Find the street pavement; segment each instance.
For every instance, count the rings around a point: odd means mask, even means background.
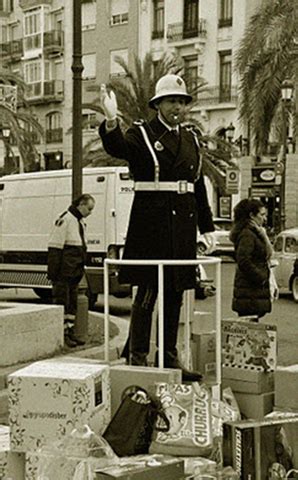
[[[272,313],[266,315],[260,322],[275,325],[276,325],[278,338],[278,365],[285,365],[298,364],[298,330],[297,326],[298,318],[297,314],[298,308],[298,304],[293,301],[292,297],[288,296],[284,296],[274,303]],[[222,310],[222,318],[237,318],[236,314],[231,310],[231,305],[235,264],[230,262],[228,263],[224,262],[221,266],[222,273],[221,278],[222,292],[221,290]],[[4,289],[0,291],[0,301],[12,301],[31,302],[38,303],[40,301],[33,291],[26,289]],[[123,299],[118,299],[112,296],[110,298],[110,313],[115,317],[120,317],[124,319],[128,322],[130,317],[131,304],[132,300],[130,297]],[[215,305],[214,298],[208,298],[204,300],[196,300],[195,309],[211,313],[212,316],[215,311]],[[99,295],[96,307],[96,311],[103,312],[103,295]],[[208,278],[214,278],[214,271],[212,266],[206,266]]]

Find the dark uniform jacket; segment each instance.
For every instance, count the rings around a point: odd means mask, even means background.
[[[75,207],[70,206],[68,210],[61,214],[56,221],[49,240],[48,247],[48,278],[54,282],[60,280],[71,280],[78,283],[84,274],[84,266],[86,258],[86,253],[85,230],[86,226],[81,214]]]
[[[160,181],[172,181],[185,180],[195,184],[195,193],[189,193],[179,194],[175,192],[136,191],[132,207],[124,254],[125,259],[196,259],[196,233],[198,225],[201,233],[209,232],[214,230],[211,211],[209,206],[203,177],[200,173],[200,160],[198,148],[193,133],[185,128],[180,128],[179,139],[171,132],[156,117],[149,123],[144,125],[159,162],[160,170]],[[100,133],[105,150],[113,156],[127,160],[135,181],[154,181],[154,162],[138,125],[133,125],[124,137],[119,127],[106,133],[105,122],[100,127]],[[156,267],[130,267],[121,268],[120,281],[136,285],[149,282],[156,282]],[[176,289],[181,290],[195,287],[195,269],[188,267],[171,268],[172,273],[168,278],[167,286],[171,278]]]
[[[248,225],[238,235],[235,242],[235,257],[237,264],[235,276],[232,309],[240,315],[256,315],[261,316],[271,311],[271,305],[269,283],[269,270],[267,258],[267,249],[264,241],[253,227]]]

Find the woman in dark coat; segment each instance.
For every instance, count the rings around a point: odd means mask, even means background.
[[[132,207],[123,258],[128,259],[196,259],[196,234],[198,225],[203,234],[214,230],[211,212],[208,202],[204,180],[201,174],[201,164],[198,142],[195,133],[181,125],[186,104],[191,101],[191,96],[187,94],[184,80],[176,75],[166,75],[157,82],[155,95],[148,104],[158,112],[151,122],[137,122],[123,135],[116,116],[117,106],[114,92],[108,93],[103,85],[101,92],[101,101],[106,118],[99,131],[105,149],[110,155],[128,160],[135,183],[135,195]],[[157,295],[157,268],[150,266],[125,267],[120,269],[120,281],[137,285],[138,289],[133,306],[130,333],[130,363],[138,365],[146,365],[146,359],[149,349],[152,314]],[[177,355],[176,345],[179,317],[183,290],[195,288],[195,267],[165,267],[164,317],[165,347],[164,365],[169,368],[181,368]],[[195,381],[199,380],[201,376],[183,368],[182,375],[184,380]]]
[[[273,251],[270,241],[263,226],[267,219],[267,211],[262,202],[256,199],[244,199],[237,204],[234,210],[234,223],[230,237],[235,246],[235,258],[237,263],[234,284],[232,307],[240,316],[248,316],[253,315],[259,318],[271,311],[271,300],[269,279],[270,273],[269,261]]]

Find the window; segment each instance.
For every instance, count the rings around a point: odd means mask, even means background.
[[[233,8],[233,0],[220,0],[220,8],[219,27],[221,27],[232,26]]]
[[[90,54],[86,54],[82,56],[82,61],[84,68],[82,74],[82,78],[84,79],[88,79],[95,78],[96,76],[96,56],[95,52]]]
[[[152,38],[163,38],[164,34],[164,0],[153,0],[153,25]]]
[[[193,56],[189,57],[185,57],[184,62],[184,76],[187,87],[188,92],[195,94],[196,94],[196,92],[198,81],[198,67],[197,56]]]
[[[82,30],[86,30],[90,28],[95,27],[96,21],[96,2],[90,2],[82,3]]]
[[[117,25],[125,23],[129,22],[128,21],[128,0],[111,0],[111,19],[110,24],[113,25]]]
[[[231,92],[232,70],[232,56],[230,51],[228,52],[220,52],[220,70],[219,93],[219,102],[227,102],[231,101]]]
[[[25,72],[24,70],[26,84],[27,83],[29,84],[33,83],[40,82],[42,77],[41,76],[41,62],[39,61],[30,61],[32,62],[27,62],[25,65]]]
[[[41,9],[34,9],[25,13],[24,18],[24,46],[25,50],[29,50],[34,49],[41,48]]]
[[[283,238],[284,237],[280,236],[276,238],[274,245],[274,251],[277,252],[282,252],[283,244]]]
[[[198,18],[199,4],[198,0],[185,0],[184,3],[184,20],[183,37],[186,38],[190,38],[198,35]]]
[[[98,122],[96,118],[96,114],[94,113],[83,113],[82,117],[82,121],[84,130],[89,131],[94,131],[96,130],[98,126]]]
[[[63,138],[62,118],[62,114],[59,112],[52,112],[47,115],[46,116],[46,143],[53,143],[62,142]]]
[[[111,77],[116,76],[125,76],[125,73],[123,69],[119,64],[117,61],[117,57],[121,57],[125,62],[127,65],[128,61],[128,50],[126,49],[123,49],[119,50],[114,50],[110,52],[110,75]]]

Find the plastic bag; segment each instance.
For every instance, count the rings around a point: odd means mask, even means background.
[[[103,468],[107,466],[116,464],[120,461],[107,442],[101,437],[97,435],[90,429],[88,425],[85,425],[80,428],[73,430],[70,435],[60,442],[43,447],[38,453],[38,457],[37,476],[38,480],[60,479],[67,480],[73,480],[78,465],[82,462],[87,463],[87,472],[98,467]],[[82,471],[83,467],[81,467],[81,472],[77,480],[94,480],[89,476],[82,476]]]

